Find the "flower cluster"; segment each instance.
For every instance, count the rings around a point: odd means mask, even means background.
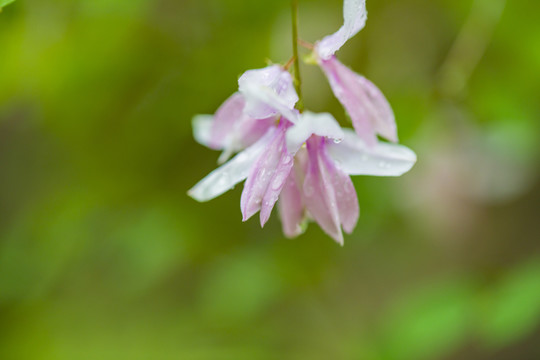
[[[366,25],[367,14],[364,0],[344,0],[344,25],[336,32],[315,43],[313,54],[326,76],[335,95],[350,116],[354,129],[343,129],[329,113],[300,112],[295,107],[299,99],[290,73],[283,67],[276,65],[245,72],[239,79],[239,89],[213,115],[198,115],[193,119],[194,135],[198,142],[213,149],[223,151],[218,161],[225,164],[212,172],[189,191],[189,195],[199,201],[208,201],[224,193],[241,181],[246,180],[241,198],[241,209],[244,222],[260,211],[260,222],[263,227],[277,202],[285,236],[294,237],[302,233],[309,219],[316,221],[326,233],[339,243],[343,244],[342,229],[349,234],[355,228],[359,215],[359,205],[350,175],[399,176],[411,169],[416,161],[416,154],[404,146],[378,141],[378,135],[392,142],[397,142],[397,130],[392,109],[381,91],[367,79],[355,73],[338,61],[334,54]]]

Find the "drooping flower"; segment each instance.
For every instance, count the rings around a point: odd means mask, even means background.
[[[341,129],[331,115],[305,113],[297,124],[288,131],[288,144],[293,150],[297,148],[299,143],[305,141],[306,146],[300,149],[296,155],[295,168],[290,174],[280,198],[279,207],[284,233],[291,238],[300,234],[305,217],[314,219],[326,233],[339,243],[343,244],[342,228],[348,233],[353,232],[359,216],[359,208],[356,193],[349,175],[399,176],[410,170],[416,161],[416,155],[406,147],[394,144],[378,143],[374,146],[367,146],[352,130]]]
[[[358,135],[370,146],[375,146],[378,134],[393,142],[398,142],[397,129],[393,112],[388,102],[380,90],[371,82],[364,77],[354,72],[337,60],[334,54],[351,38],[359,32],[365,26],[367,15],[365,0],[344,0],[344,25],[335,33],[324,38],[315,44],[315,54],[321,68],[327,77],[334,93],[337,98],[344,107],[351,118],[354,127]]]
[[[283,150],[283,146],[279,146],[280,140],[284,141],[284,131],[291,124],[297,121],[299,114],[294,108],[298,98],[290,74],[279,66],[270,66],[266,68],[246,71],[239,79],[239,92],[229,99],[222,107],[226,116],[219,117],[220,111],[213,117],[206,115],[195,119],[194,126],[196,137],[203,138],[202,144],[215,145],[210,141],[212,132],[229,134],[225,136],[239,138],[238,134],[247,129],[253,129],[254,124],[263,121],[265,127],[269,118],[271,124],[266,127],[266,131],[258,132],[247,131],[254,142],[227,163],[210,174],[189,191],[190,196],[199,201],[207,201],[220,195],[248,177],[253,165],[263,153],[268,154],[274,159],[276,154],[280,156],[276,150]],[[259,191],[243,196],[245,207],[244,219],[248,218],[259,210],[262,199],[258,199]],[[269,161],[258,167],[263,170],[274,171],[268,167],[275,164]],[[264,188],[255,181],[253,185]],[[234,148],[240,150],[241,145]]]
[[[296,125],[282,118],[278,127],[271,130],[261,139],[205,178],[190,190],[190,195],[200,201],[207,201],[220,195],[247,178],[242,195],[241,206],[244,221],[260,210],[261,227],[266,223],[277,200],[281,201],[279,206],[285,235],[293,237],[301,233],[302,229],[301,225],[306,217],[314,219],[327,233],[342,245],[343,239],[341,227],[347,232],[351,232],[356,224],[359,212],[356,194],[349,175],[399,176],[410,169],[416,161],[415,153],[402,146],[382,143],[369,148],[353,131],[344,131],[330,114],[315,114],[307,112],[298,117]]]
[[[279,66],[273,65],[266,68],[246,71],[239,79],[239,92],[235,93],[224,102],[214,115],[198,115],[193,118],[193,130],[195,139],[201,144],[215,150],[224,150],[217,163],[223,163],[233,154],[253,144],[265,134],[271,127],[275,127],[277,121],[282,114],[289,117],[293,121],[297,118],[297,113],[294,107],[298,100],[298,96],[295,91],[290,73]]]
[[[298,113],[294,108],[299,99],[294,87],[293,80],[289,72],[277,65],[273,65],[262,69],[252,70],[246,71],[240,78],[238,82],[240,93],[246,98],[246,105],[245,112],[252,117],[258,119],[281,115],[294,122]]]
[[[254,143],[266,133],[270,127],[274,126],[275,120],[275,116],[259,119],[255,119],[251,117],[244,111],[245,105],[245,98],[239,93],[235,93],[228,99],[223,104],[217,111],[214,116],[210,115],[198,115],[193,118],[193,129],[195,139],[201,144],[215,150],[223,150],[223,151],[217,163],[224,163],[232,154],[244,149]]]
[[[350,115],[355,131],[341,128],[331,114],[300,113],[294,106],[299,100],[290,73],[278,65],[245,72],[239,79],[239,92],[232,95],[213,116],[201,114],[194,119],[194,135],[199,142],[216,150],[224,150],[219,160],[226,161],[234,152],[239,153],[199,182],[189,191],[189,195],[199,201],[208,201],[224,193],[246,179],[241,199],[241,211],[244,222],[260,211],[260,224],[264,226],[277,202],[285,236],[294,237],[302,233],[308,220],[313,220],[338,243],[343,244],[343,231],[351,233],[356,225],[359,215],[358,199],[349,175],[399,176],[410,170],[416,161],[416,155],[409,149],[400,145],[378,142],[377,134],[397,143],[397,131],[392,110],[388,102],[377,87],[339,62],[334,55],[347,41],[364,27],[367,16],[364,0],[344,0],[344,25],[335,33],[324,38],[315,45],[314,53],[336,96]]]
[[[241,200],[241,208],[244,222],[260,209],[260,221],[262,227],[266,223],[292,169],[295,155],[305,142],[313,133],[338,139],[344,138],[342,130],[334,119],[328,114],[314,114],[307,112],[298,117],[295,125],[283,117],[275,135],[259,158],[254,164],[247,178]]]

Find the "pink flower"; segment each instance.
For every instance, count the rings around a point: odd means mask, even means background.
[[[294,107],[298,99],[292,81],[291,75],[280,67],[276,65],[261,69],[247,71],[239,78],[239,91],[226,100],[214,115],[198,115],[194,117],[193,122],[194,137],[199,143],[215,150],[224,150],[217,163],[223,163],[233,154],[253,144],[265,134],[270,128],[275,127],[277,121],[282,114],[287,116],[293,120],[298,116]]]
[[[214,150],[224,150],[217,163],[224,163],[232,154],[244,149],[254,143],[264,135],[269,129],[275,125],[275,117],[271,117],[260,119],[254,119],[244,112],[245,104],[244,96],[239,93],[235,93],[228,99],[223,104],[217,111],[215,115],[196,115],[193,120],[194,137],[200,143]]]
[[[344,131],[330,114],[315,114],[307,112],[298,117],[296,125],[282,117],[278,127],[270,130],[258,141],[202,180],[189,191],[190,195],[200,201],[207,201],[220,195],[247,178],[242,195],[241,206],[244,221],[259,211],[262,227],[266,223],[276,202],[280,201],[280,210],[284,233],[292,237],[302,233],[302,224],[306,218],[312,218],[332,237],[339,243],[343,243],[342,227],[347,232],[351,232],[355,226],[359,215],[356,195],[349,175],[399,176],[410,169],[416,161],[416,155],[406,147],[390,144],[379,144],[373,147],[367,147],[361,139],[351,131]]]
[[[295,125],[283,117],[275,134],[252,167],[246,181],[242,195],[241,206],[244,222],[260,210],[260,221],[262,227],[266,223],[293,167],[295,155],[309,137],[314,133],[339,139],[343,138],[343,132],[335,120],[328,114],[317,115],[307,112],[298,117]]]
[[[285,129],[298,120],[299,112],[293,108],[298,100],[290,74],[278,66],[271,66],[267,68],[247,71],[239,80],[239,93],[232,96],[213,117],[206,115],[195,117],[194,128],[195,137],[202,143],[210,147],[219,149],[224,147],[225,139],[243,139],[248,135],[251,140],[256,140],[231,160],[210,174],[189,191],[190,195],[200,201],[206,201],[220,195],[248,177],[251,172],[248,189],[243,196],[242,205],[245,220],[261,209],[263,193],[267,190],[269,177],[283,157]],[[249,144],[245,142],[235,142],[233,149],[240,149]],[[263,225],[266,221],[267,206],[260,220]],[[213,133],[222,134],[217,138],[223,141],[213,141]],[[262,121],[264,125],[260,127],[252,125]],[[258,131],[261,127],[267,131]],[[266,124],[270,118],[270,125]]]
[[[365,26],[367,15],[365,0],[344,0],[344,25],[335,33],[324,38],[316,44],[315,49],[319,64],[327,77],[335,95],[344,107],[351,118],[354,127],[358,135],[370,146],[374,146],[377,141],[377,134],[393,142],[398,142],[397,129],[393,112],[388,102],[380,90],[372,83],[362,76],[355,73],[338,61],[334,55],[348,40],[355,35]]]
[[[349,234],[355,228],[359,215],[359,208],[356,193],[349,175],[399,176],[410,170],[416,160],[415,153],[403,146],[381,143],[369,147],[351,130],[340,128],[330,114],[319,114],[305,113],[298,124],[288,130],[287,137],[289,148],[297,149],[299,143],[305,141],[307,145],[296,152],[294,171],[291,171],[280,196],[279,207],[284,233],[291,238],[302,233],[305,220],[310,218],[316,221],[326,233],[343,246],[342,228]]]
[[[222,194],[245,180],[241,201],[242,219],[246,221],[258,212],[261,226],[266,224],[277,202],[285,236],[294,237],[302,233],[308,220],[313,220],[339,244],[343,244],[343,231],[350,233],[355,228],[359,215],[359,204],[350,175],[399,176],[410,170],[416,161],[416,154],[404,146],[379,142],[377,134],[397,143],[397,130],[392,110],[384,96],[377,87],[339,62],[334,55],[347,41],[364,27],[367,17],[365,0],[344,0],[344,25],[335,33],[326,37],[317,43],[314,50],[319,64],[326,75],[336,96],[350,115],[355,131],[341,128],[331,114],[315,114],[307,111],[301,114],[295,108],[298,98],[291,75],[278,65],[245,72],[239,79],[239,92],[232,95],[218,110],[215,115],[199,115],[193,120],[195,138],[201,143],[211,148],[223,151],[220,161],[226,161],[234,152],[238,154],[196,184],[188,193],[198,201],[208,201]]]
[[[283,116],[292,121],[296,118],[298,113],[294,108],[299,99],[294,87],[292,78],[289,72],[277,65],[273,65],[262,69],[252,70],[246,71],[240,78],[238,82],[240,93],[246,98],[246,105],[245,112],[250,116],[257,119],[266,118],[272,116]]]

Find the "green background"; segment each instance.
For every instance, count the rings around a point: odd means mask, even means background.
[[[218,154],[195,143],[191,135],[191,117],[197,113],[212,113],[236,89],[238,76],[247,69],[264,67],[266,59],[284,63],[291,55],[289,2],[272,0],[18,0],[0,12],[0,359],[360,359],[364,360],[473,359],[540,359],[540,100],[540,2],[522,0],[368,0],[369,19],[366,28],[338,53],[343,62],[375,82],[390,100],[396,114],[401,142],[415,150],[419,160],[411,172],[400,178],[354,177],[362,213],[354,234],[346,236],[343,249],[313,224],[299,239],[284,239],[276,214],[262,231],[256,218],[242,224],[239,203],[242,186],[204,205],[189,198],[185,192],[215,167]],[[311,43],[341,26],[341,0],[300,0],[300,36]],[[306,107],[314,111],[330,111],[345,125],[346,117],[318,67],[302,66]]]

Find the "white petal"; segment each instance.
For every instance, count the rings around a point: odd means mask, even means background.
[[[305,111],[300,117],[297,123],[287,131],[286,138],[287,146],[288,150],[291,154],[295,154],[308,139],[312,135],[316,135],[333,139],[338,142],[344,138],[344,133],[338,123],[332,115],[328,113],[323,113],[317,114]]]
[[[246,71],[239,79],[239,90],[244,96],[246,100],[246,105],[245,112],[250,116],[257,119],[266,118],[280,114],[292,122],[294,122],[298,116],[294,108],[295,105],[298,101],[298,96],[295,91],[293,81],[290,73],[275,65],[266,68]]]
[[[212,172],[188,191],[189,196],[200,202],[208,201],[222,194],[231,189],[238,183],[244,180],[248,175],[251,167],[260,155],[273,135],[275,130],[272,127],[261,139],[251,146],[237,155],[228,162]]]
[[[195,115],[192,120],[193,135],[196,141],[200,144],[205,146],[210,147],[211,137],[211,131],[213,120],[213,115]]]
[[[345,130],[345,138],[340,144],[330,143],[328,149],[330,156],[342,170],[351,175],[395,176],[399,176],[409,171],[415,163],[417,159],[416,154],[411,150],[405,146],[380,142],[373,147],[369,147],[350,129]]]
[[[365,0],[344,0],[343,14],[344,18],[344,24],[337,32],[322,39],[317,45],[316,49],[319,56],[323,59],[328,59],[338,51],[347,41],[358,33],[365,25],[367,18],[367,14]]]

